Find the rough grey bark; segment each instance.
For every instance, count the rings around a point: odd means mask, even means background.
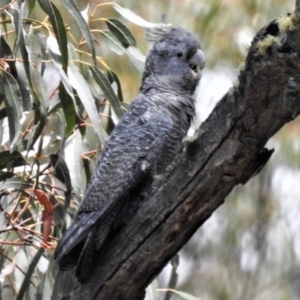
[[[222,203],[235,185],[246,182],[261,169],[273,152],[264,147],[269,138],[286,123],[294,119],[300,112],[300,26],[296,26],[293,31],[280,32],[276,20],[259,31],[253,41],[243,69],[240,73],[236,85],[222,98],[209,117],[201,126],[194,141],[186,143],[181,156],[175,166],[165,178],[160,180],[155,195],[141,207],[130,223],[106,246],[104,253],[90,282],[74,289],[66,299],[97,299],[101,300],[120,299],[139,299],[147,285],[155,278],[165,265]],[[291,16],[295,26],[300,23],[299,16]],[[273,43],[264,43],[268,37],[271,42],[273,37]]]

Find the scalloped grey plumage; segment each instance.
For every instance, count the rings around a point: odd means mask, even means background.
[[[154,176],[158,174],[163,174],[167,166],[172,163],[181,149],[182,141],[188,130],[195,113],[195,105],[193,95],[200,79],[205,60],[198,41],[191,33],[177,26],[164,26],[147,31],[148,40],[155,42],[147,57],[140,91],[112,133],[103,150],[99,159],[94,173],[89,183],[74,221],[59,242],[55,254],[55,258],[62,271],[75,266],[75,275],[80,283],[87,282],[95,266],[95,260],[100,254],[104,243],[113,237],[119,229],[127,223],[143,201],[145,194],[150,192]],[[139,195],[138,202],[133,203],[130,196]]]

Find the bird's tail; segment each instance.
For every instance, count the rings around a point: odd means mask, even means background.
[[[75,275],[78,281],[82,284],[88,281],[91,275],[94,271],[98,261],[102,253],[101,249],[109,234],[112,227],[112,225],[115,220],[117,215],[121,209],[123,205],[123,201],[119,201],[105,214],[98,225],[90,229],[91,230],[88,234],[83,247],[81,251],[80,255],[76,264]]]

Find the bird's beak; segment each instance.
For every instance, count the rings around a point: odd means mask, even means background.
[[[202,70],[204,68],[205,64],[205,56],[202,50],[200,49],[199,48],[193,58],[194,61],[195,59],[195,64],[197,65],[200,70]]]
[[[193,68],[192,69],[195,76],[196,77],[200,79],[201,77],[201,72],[205,65],[205,56],[202,50],[200,49],[198,49],[194,56],[189,61],[191,66],[193,66]]]
[[[198,49],[195,55],[194,55],[190,61],[190,63],[198,67],[196,68],[201,71],[204,68],[205,64],[205,56],[202,50],[200,49]]]

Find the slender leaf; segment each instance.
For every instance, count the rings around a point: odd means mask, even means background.
[[[76,60],[78,58],[77,55],[75,47],[70,43],[68,43],[69,57],[70,60]]]
[[[104,30],[99,33],[101,34],[103,40],[110,49],[110,50],[119,55],[123,55],[124,54],[126,50],[110,31],[106,31]]]
[[[48,147],[43,150],[45,150],[47,154],[52,152],[55,151],[54,148],[54,144],[60,143],[60,150],[58,151],[62,151],[64,147],[66,130],[66,123],[65,116],[63,110],[60,105],[56,105],[51,109],[51,113],[48,114],[49,118],[47,125],[47,131],[51,132],[51,134],[53,138],[53,143],[49,141]],[[47,151],[47,148],[49,148],[49,151]]]
[[[38,30],[34,30],[33,32],[35,36],[35,38],[40,47],[40,51],[41,57],[43,60],[47,60],[49,59],[49,55],[47,47],[47,37],[42,31]],[[41,73],[42,77],[46,68],[46,63],[45,61],[41,61]]]
[[[122,45],[110,31],[104,31],[104,29],[101,33],[103,39],[110,49],[119,55],[121,55],[124,53],[126,53],[133,64],[140,73],[142,73],[144,69],[145,56],[143,56],[139,50],[136,47],[130,46],[128,48],[124,48]]]
[[[28,6],[29,15],[30,15],[34,8],[36,4],[36,0],[27,0]]]
[[[26,46],[27,46],[27,50],[29,58],[30,63],[34,63],[35,66],[39,66],[41,62],[42,58],[42,52],[41,48],[40,43],[36,36],[35,31],[31,30],[30,29],[29,33],[25,34],[24,38]]]
[[[21,95],[22,99],[23,111],[28,111],[32,109],[31,96],[29,90],[29,83],[28,79],[26,75],[25,68],[24,64],[20,62],[16,62],[17,77],[16,79],[19,85]]]
[[[81,134],[79,130],[75,130],[73,134],[68,138],[66,142],[66,146],[64,150],[64,155],[66,163],[68,167],[71,179],[72,185],[76,195],[80,195],[84,191],[86,184],[86,179],[84,175],[82,159],[80,157],[81,153],[85,151],[84,146],[82,142],[82,138]]]
[[[26,49],[23,33],[22,24],[22,15],[20,12],[20,10],[15,8],[13,12],[13,22],[17,35],[15,42],[15,43],[13,52],[15,57],[17,51],[19,47],[20,49],[23,60],[23,63],[27,79],[30,87],[31,87],[31,83],[30,72],[29,64],[28,53]]]
[[[51,23],[55,34],[57,39],[60,52],[62,61],[62,66],[65,72],[67,72],[68,62],[68,48],[67,46],[68,44],[66,31],[63,20],[59,11],[53,2],[48,0],[38,0],[39,4],[40,2],[41,7],[49,17]]]
[[[107,18],[106,23],[109,29],[123,46],[123,47],[128,48],[129,46],[133,46],[136,47],[137,45],[135,39],[128,28],[121,22],[119,20],[115,19],[108,19]]]
[[[131,11],[131,10],[124,8],[115,3],[112,3],[113,8],[125,18],[129,20],[131,22],[139,26],[145,27],[148,28],[153,28],[159,26],[163,25],[162,24],[154,23],[149,22],[145,20]]]
[[[54,175],[62,182],[66,185],[66,190],[65,197],[66,195],[65,204],[65,210],[69,207],[71,198],[71,194],[72,188],[71,179],[68,167],[64,159],[60,156],[56,154],[50,154],[50,159],[55,171]]]
[[[0,57],[4,57],[11,56],[13,55],[12,50],[11,51],[10,47],[6,41],[3,35],[0,35]]]
[[[57,37],[58,37],[60,51],[61,51],[62,62],[64,71],[67,72],[68,60],[68,43],[66,29],[61,15],[59,11],[52,1],[51,4],[54,13],[57,26],[57,31],[59,32],[55,32]]]
[[[70,81],[68,77],[62,68],[60,55],[58,52],[58,46],[57,41],[54,37],[50,36],[49,36],[47,40],[47,44],[49,51],[49,53],[51,57],[56,68],[59,70],[62,84],[63,84],[64,90],[62,90],[60,86],[59,88],[59,92],[61,92],[60,97],[65,114],[65,118],[67,123],[67,135],[70,133],[74,126],[74,122],[72,121],[73,115],[75,119],[75,117],[73,112],[75,112],[77,107],[76,106],[75,99],[73,93],[72,87]],[[65,92],[68,94],[68,98],[66,97]],[[72,105],[70,102],[72,99]]]
[[[14,258],[16,265],[19,268],[14,268],[14,276],[15,278],[14,283],[16,287],[18,290],[20,289],[26,275],[26,273],[23,273],[28,269],[29,263],[29,256],[28,258],[22,246],[21,248],[17,249],[15,249],[16,254]]]
[[[79,9],[75,2],[72,0],[62,0],[63,5],[64,5],[77,23],[82,33],[91,52],[93,59],[95,66],[96,64],[96,55],[92,36],[90,32],[90,30]]]
[[[98,116],[97,110],[94,99],[86,81],[77,68],[74,64],[70,63],[69,66],[69,78],[71,83],[73,87],[77,92],[84,107],[93,125],[95,131],[98,136],[101,143],[103,146],[107,139],[107,135],[101,126],[100,119],[99,114]]]
[[[14,173],[10,172],[6,172],[0,171],[0,181],[5,181],[5,180],[14,176]]]
[[[28,140],[22,140],[20,141],[16,144],[15,149],[16,150],[20,152],[26,151],[28,147]]]
[[[39,108],[35,106],[33,107],[35,113],[34,122],[36,124],[34,128],[31,131],[30,135],[28,139],[28,147],[27,149],[28,151],[32,149],[37,140],[40,136],[44,129],[46,124],[47,115],[45,109],[42,107]]]
[[[73,101],[69,94],[66,90],[64,84],[61,82],[59,86],[59,95],[63,110],[66,123],[66,133],[65,133],[67,136],[70,135],[74,128],[76,121],[76,113]]]
[[[23,110],[29,110],[31,106],[30,101],[30,97],[28,89],[28,82],[26,78],[26,75],[24,71],[24,66],[22,63],[13,61],[8,61],[7,63],[9,66],[9,71],[11,75],[15,78],[19,86],[23,106]],[[12,51],[2,35],[0,37],[0,57],[8,57],[13,58],[13,54]]]
[[[21,7],[18,7],[17,3],[13,3],[15,4],[12,6],[14,10],[12,15],[13,17],[13,24],[15,28],[17,35],[15,40],[13,53],[15,57],[21,42],[23,44],[22,38],[23,34],[22,29],[22,16]]]
[[[111,84],[115,82],[117,86],[118,92],[117,90],[118,97],[120,102],[124,102],[123,101],[122,89],[121,84],[118,77],[117,76],[112,70],[108,70],[107,72],[107,76]]]
[[[97,82],[95,80],[91,71],[90,70],[90,65],[80,64],[80,71],[81,73],[84,77],[90,89],[95,100],[96,106],[98,107],[98,111],[100,111],[102,102],[103,102],[103,98],[105,98],[105,94],[104,93]]]
[[[11,49],[10,47],[4,38],[3,35],[0,35],[0,58],[4,57],[8,57],[13,58],[13,54]],[[15,61],[8,61],[6,62],[9,66],[9,69],[10,73],[15,77],[13,78],[17,78],[17,73]]]
[[[30,284],[30,280],[33,273],[41,257],[44,252],[44,248],[39,248],[32,261],[29,266],[22,284],[18,294],[16,298],[16,300],[22,300]]]
[[[23,166],[27,163],[26,162],[23,156],[17,151],[10,152],[9,150],[5,150],[5,151],[0,152],[0,169],[16,167]]]
[[[102,71],[94,67],[90,67],[90,69],[93,75],[95,80],[101,88],[107,98],[112,106],[118,118],[121,118],[123,114],[122,108],[121,107],[120,102],[114,91],[111,86],[110,82],[102,72]]]
[[[9,178],[5,181],[0,183],[0,188],[3,189],[10,189],[19,190],[27,188],[32,188],[33,184],[33,182],[24,182],[23,178],[15,176],[10,178]]]
[[[46,110],[47,110],[49,106],[49,98],[48,100],[45,84],[42,77],[40,73],[34,65],[31,65],[30,71],[30,75],[32,84],[32,88],[34,92],[34,100],[35,104],[39,106],[41,105],[45,111]]]
[[[19,87],[16,80],[8,72],[2,71],[2,79],[4,95],[4,99],[6,108],[6,113],[8,117],[9,128],[10,140],[10,148],[13,149],[18,138],[20,133],[21,127],[20,120],[22,116],[22,104]]]
[[[53,218],[54,222],[58,227],[61,231],[62,233],[64,232],[66,228],[65,224],[66,224],[65,220],[66,212],[65,206],[63,206],[62,207],[60,198],[59,201],[53,194],[49,194],[49,197],[51,201],[53,208]],[[55,180],[54,178],[54,184],[57,184],[58,180]],[[67,201],[71,200],[71,193],[70,196]]]

